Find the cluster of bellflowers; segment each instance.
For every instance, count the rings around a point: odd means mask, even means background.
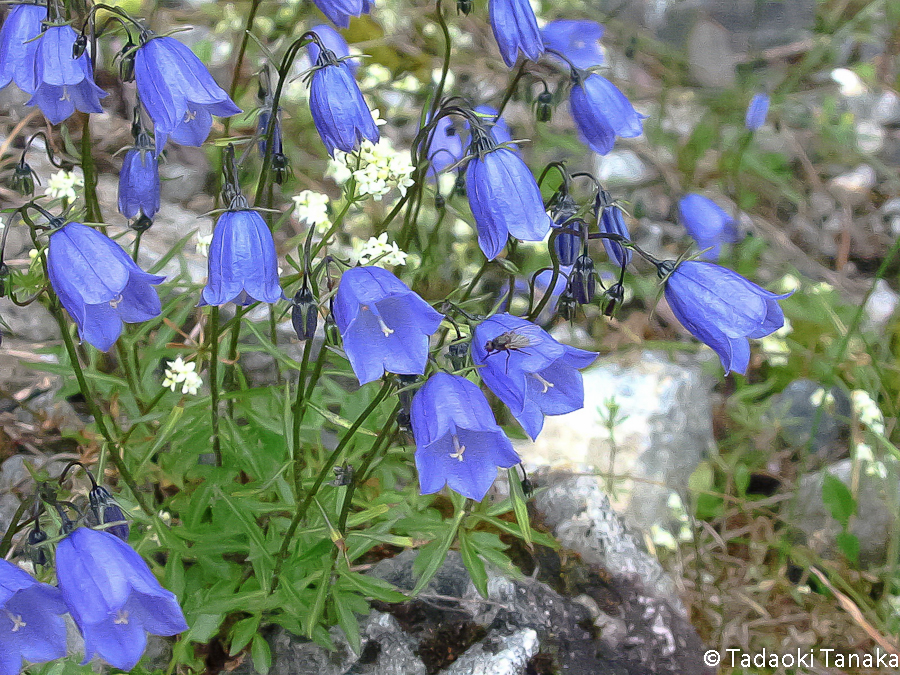
[[[749,338],[765,337],[783,325],[780,298],[726,268],[704,260],[658,260],[631,242],[624,211],[591,175],[570,174],[557,163],[563,184],[547,204],[499,111],[457,98],[438,98],[412,148],[413,166],[426,166],[425,176],[455,175],[455,189],[466,194],[482,251],[488,260],[498,258],[511,240],[539,242],[548,237],[553,266],[542,271],[549,292],[524,317],[506,313],[475,317],[449,304],[438,311],[394,274],[373,264],[345,268],[326,311],[360,386],[388,376],[400,378],[404,421],[416,440],[415,460],[423,494],[448,487],[473,500],[483,500],[499,468],[510,468],[520,461],[479,385],[461,373],[475,373],[533,439],[539,435],[546,415],[561,415],[584,406],[581,370],[598,356],[557,342],[536,320],[552,301],[559,316],[574,319],[579,306],[602,301],[609,314],[623,301],[626,272],[639,256],[656,270],[673,313],[689,332],[716,351],[726,371],[746,373],[750,356]],[[200,146],[210,134],[213,115],[224,117],[241,112],[192,51],[172,36],[156,35],[120,9],[108,8],[129,36],[119,58],[122,80],[135,82],[134,145],[126,154],[120,178],[119,209],[138,233],[146,231],[159,207],[158,160],[167,142]],[[20,211],[36,233],[47,236],[46,267],[50,284],[86,343],[108,351],[120,336],[123,324],[152,320],[162,313],[156,286],[165,279],[142,270],[120,245],[97,229],[50,212],[32,201]],[[616,85],[600,74],[602,28],[591,22],[553,22],[540,31],[528,0],[489,0],[490,23],[503,61],[509,68],[545,57],[564,71],[573,125],[586,146],[599,154],[609,153],[617,139],[640,136],[643,118]],[[15,82],[53,125],[75,112],[99,112],[103,92],[94,84],[86,18],[78,31],[63,20],[54,1],[49,5],[15,4],[0,31],[0,85]],[[286,299],[279,277],[275,244],[269,226],[240,190],[234,148],[226,149],[224,208],[216,223],[209,248],[207,280],[198,305],[277,303]],[[306,76],[312,121],[328,154],[353,153],[380,140],[379,128],[355,80],[356,64],[339,33],[330,28],[304,33],[300,40],[313,64]],[[253,140],[278,183],[287,172],[279,107],[270,81],[261,83],[257,134]],[[291,299],[291,318],[299,339],[313,339],[321,316],[315,281],[330,258],[313,268],[308,245],[301,285]],[[369,0],[315,0],[318,7],[337,27],[371,10]],[[432,338],[444,325],[458,331],[443,369],[432,356]],[[601,250],[621,271],[610,287],[601,286],[595,260]],[[167,374],[167,385],[195,391],[197,380],[180,365]],[[574,199],[573,180],[589,179],[594,193],[583,204]],[[546,121],[550,112],[548,96],[538,96],[538,118]],[[48,222],[37,226],[28,215],[34,209]],[[702,208],[690,202],[682,213],[697,214]],[[761,124],[758,106],[747,120]],[[459,329],[468,322],[468,339]]]
[[[108,490],[97,483],[93,475],[85,469],[92,486],[82,507],[72,502],[58,499],[55,485],[42,483],[32,499],[26,520],[17,524],[20,531],[27,531],[24,548],[38,577],[49,581],[55,568],[56,585],[43,582],[21,567],[0,558],[0,675],[17,675],[26,663],[41,663],[68,656],[65,614],[70,615],[84,642],[84,665],[97,656],[113,667],[127,672],[136,666],[147,646],[147,634],[174,636],[188,629],[176,596],[162,587],[144,560],[128,543],[130,529],[123,512]],[[59,480],[61,485],[69,469],[81,463],[74,462],[66,468]],[[51,519],[48,510],[55,513],[57,519]]]

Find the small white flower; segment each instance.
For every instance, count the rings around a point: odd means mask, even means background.
[[[678,543],[673,535],[666,529],[657,524],[653,524],[650,529],[650,538],[654,545],[674,551],[678,549]]]
[[[295,217],[302,223],[313,226],[320,232],[327,232],[331,225],[328,213],[328,209],[329,199],[327,195],[309,190],[305,190],[293,197],[295,206],[294,213]]]
[[[382,137],[376,145],[368,141],[363,141],[358,151],[351,153],[335,152],[335,157],[329,164],[327,173],[339,184],[343,184],[352,177],[356,180],[357,193],[361,196],[371,196],[378,202],[396,186],[402,196],[413,183],[411,176],[414,169],[407,151],[398,152],[394,149],[389,139]]]
[[[358,262],[363,265],[373,264],[380,267],[389,266],[405,265],[408,254],[399,249],[395,242],[388,244],[388,236],[386,232],[381,234],[378,238],[370,237],[368,241],[360,245],[355,253],[355,257]]]
[[[851,394],[851,400],[854,411],[861,424],[879,434],[884,434],[884,418],[880,409],[877,404],[867,392],[863,390],[854,390]]]
[[[209,248],[211,244],[213,236],[212,233],[205,235],[201,234],[198,232],[196,236],[196,245],[195,245],[197,254],[204,256],[209,256]]]
[[[184,394],[196,395],[200,386],[202,385],[202,379],[196,372],[196,362],[184,362],[180,355],[174,360],[167,363],[168,367],[165,371],[165,377],[162,384],[174,392],[180,383],[181,387],[181,393]]]
[[[833,393],[829,392],[826,393],[825,389],[820,387],[810,395],[809,399],[811,404],[818,407],[824,403],[827,407],[832,407],[836,401]]]
[[[865,443],[860,443],[855,446],[854,454],[857,461],[862,462],[874,462],[874,455],[871,446]]]
[[[76,187],[83,187],[84,183],[83,178],[72,172],[61,170],[53,175],[49,179],[45,194],[52,199],[62,199],[68,203],[74,202],[77,197]]]

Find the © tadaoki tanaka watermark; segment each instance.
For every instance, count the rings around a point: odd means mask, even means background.
[[[858,652],[846,653],[833,648],[799,649],[779,653],[763,649],[758,652],[746,652],[739,648],[730,648],[723,651],[709,650],[704,653],[703,659],[705,664],[711,667],[722,665],[733,668],[767,667],[774,668],[812,668],[821,667],[828,668],[853,669],[855,673],[860,669],[883,668],[900,668],[900,655],[877,648],[871,653]]]

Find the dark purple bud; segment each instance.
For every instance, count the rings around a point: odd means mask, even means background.
[[[459,172],[456,180],[454,186],[453,192],[457,195],[461,197],[466,197],[467,195],[466,175],[465,172]]]
[[[578,304],[589,304],[594,298],[596,287],[594,264],[591,258],[586,255],[581,255],[575,262],[570,277],[569,289],[573,297]]]
[[[45,532],[36,527],[28,534],[27,541],[27,552],[34,565],[48,566],[49,562],[45,547],[40,545],[47,540],[48,536]]]
[[[458,14],[462,14],[468,16],[472,9],[473,4],[471,0],[457,0],[457,8]]]
[[[12,180],[12,188],[24,196],[33,196],[35,187],[34,172],[32,168],[23,160],[16,164]]]
[[[291,314],[292,324],[299,340],[309,340],[313,338],[315,334],[318,322],[318,309],[316,301],[311,291],[307,286],[304,286],[296,292],[292,300],[292,310]]]
[[[616,283],[604,292],[604,298],[605,302],[604,311],[605,316],[609,317],[613,316],[618,308],[624,300],[624,289],[622,284]]]
[[[72,59],[75,60],[81,57],[85,53],[88,42],[86,35],[82,33],[77,35],[72,47]]]
[[[89,500],[92,525],[104,525],[112,523],[118,523],[105,529],[127,543],[130,530],[122,510],[107,489],[101,486],[96,486],[89,492]]]
[[[536,119],[540,122],[549,122],[552,117],[552,95],[549,91],[545,91],[538,95],[536,103]]]
[[[446,200],[442,195],[438,193],[435,197],[434,203],[435,209],[440,210],[446,207]]]
[[[468,341],[461,341],[449,345],[447,356],[454,370],[461,370],[465,365],[467,356],[468,356],[470,345]]]
[[[570,291],[568,289],[560,295],[557,307],[558,314],[566,321],[571,321],[575,319],[577,311],[578,305]]]
[[[573,265],[578,257],[583,245],[583,234],[586,230],[586,225],[584,221],[580,219],[573,219],[564,223],[562,227],[573,232],[560,232],[556,237],[554,241],[554,246],[560,265],[567,267]]]

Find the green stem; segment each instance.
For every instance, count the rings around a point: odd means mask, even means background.
[[[236,93],[241,70],[243,63],[249,39],[260,4],[260,0],[252,0],[251,5],[246,21],[237,57],[233,71],[231,83],[229,89],[229,97],[234,100]],[[229,117],[224,120],[224,136],[227,137],[229,133],[231,118]]]
[[[98,177],[92,154],[93,146],[89,123],[89,115],[85,113],[80,113],[82,120],[81,163],[84,181],[84,190],[86,210],[86,218],[89,222],[102,223],[102,215],[96,189]]]
[[[24,499],[20,504],[13,516],[2,540],[0,540],[0,559],[5,559],[12,546],[12,540],[15,535],[21,528],[20,521],[25,512],[33,503],[33,499]]]
[[[209,328],[210,372],[211,413],[212,443],[217,466],[222,467],[222,457],[219,421],[219,397],[218,374],[219,348],[219,310],[218,306],[213,306],[210,313]]]
[[[280,573],[295,533],[299,525],[325,479],[337,462],[346,447],[367,418],[371,415],[390,393],[392,386],[391,381],[385,381],[380,391],[356,419],[341,440],[335,449],[328,457],[319,472],[312,486],[307,493],[302,503],[298,505],[289,527],[282,540],[281,546],[276,556],[276,561],[273,573],[271,592],[275,591],[278,584]]]
[[[236,306],[235,315],[232,321],[229,345],[227,355],[228,363],[226,364],[225,375],[223,383],[223,391],[228,392],[233,388],[235,368],[237,367],[238,345],[240,336],[241,320],[244,313],[244,308],[240,306]],[[230,397],[227,402],[228,417],[233,417],[234,411],[234,401]]]
[[[499,119],[509,101],[512,97],[517,87],[518,83],[525,74],[525,66],[527,61],[523,59],[520,61],[516,71],[506,91],[503,99],[497,109],[495,120]]]

